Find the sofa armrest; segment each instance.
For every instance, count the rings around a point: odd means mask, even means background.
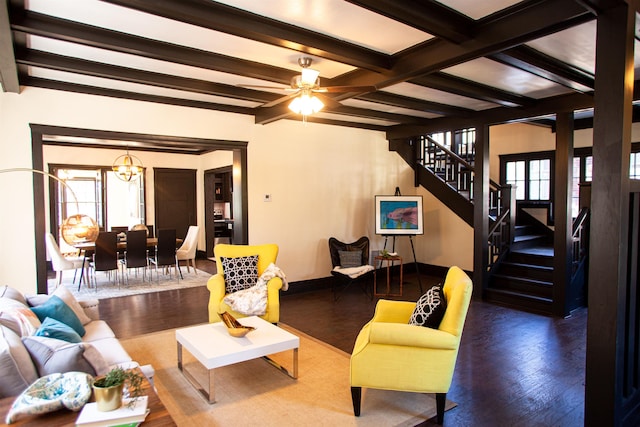
[[[447,332],[427,327],[396,323],[390,323],[372,322],[370,328],[369,343],[415,347],[449,350],[456,350],[459,341],[457,337]]]
[[[78,300],[78,302],[83,309],[86,315],[92,320],[100,320],[99,305],[99,299],[86,299],[84,300]]]

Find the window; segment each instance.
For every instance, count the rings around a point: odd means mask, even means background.
[[[543,159],[541,160],[531,160],[529,163],[529,200],[550,200],[550,165],[551,163],[549,159]]]
[[[553,152],[536,152],[532,153],[507,155],[500,156],[501,168],[501,179],[504,184],[513,185],[513,193],[518,201],[550,201],[552,197],[552,184]]]
[[[636,152],[632,152],[630,155],[630,179],[640,179],[640,153]]]
[[[455,131],[454,135],[455,143],[455,147],[454,151],[460,156],[467,159],[473,159],[475,152],[475,146],[476,132],[475,128],[468,128],[464,129]]]
[[[451,146],[451,132],[437,132],[439,133],[434,133],[429,135],[431,138],[441,145],[445,146],[448,148],[452,147]]]
[[[516,200],[525,200],[525,161],[516,161],[514,162],[506,162],[506,184],[511,185],[515,190]]]
[[[95,219],[101,230],[110,230],[112,226],[130,226],[146,222],[146,214],[144,190],[145,185],[143,173],[137,180],[129,182],[122,181],[115,176],[110,167],[83,169],[75,167],[52,167],[52,173],[64,181],[69,188],[56,184],[55,219],[51,229],[58,229],[63,220],[68,216],[77,213],[85,214]],[[71,248],[62,248],[63,242],[60,238],[62,251],[73,249]],[[77,197],[77,205],[71,192]]]

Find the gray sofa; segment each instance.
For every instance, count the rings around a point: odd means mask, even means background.
[[[14,288],[3,285],[0,289],[0,397],[17,396],[39,377],[56,372],[81,371],[95,376],[104,374],[114,366],[129,368],[138,366],[122,346],[107,323],[99,319],[99,300],[77,300],[65,287],[60,287],[51,295],[25,296]],[[48,337],[34,335],[41,323],[29,308],[40,306],[46,302],[54,295],[61,299],[73,312],[82,324],[85,332],[78,344]],[[147,377],[152,381],[153,369],[148,365],[141,368]]]

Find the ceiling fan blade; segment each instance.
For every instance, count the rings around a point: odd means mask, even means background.
[[[330,86],[326,87],[320,87],[318,90],[314,89],[314,92],[338,93],[359,93],[372,92],[378,89],[374,86]]]
[[[278,87],[274,86],[258,85],[248,85],[238,84],[237,87],[247,88],[256,89],[270,89],[285,90],[289,89],[288,87],[284,87],[282,86]]]
[[[314,96],[318,97],[326,107],[331,108],[338,108],[343,106],[341,103],[328,96],[323,95],[318,93],[314,93]]]
[[[264,104],[259,107],[265,107],[272,107],[295,97],[298,96],[298,92],[294,92],[296,93],[289,94],[279,98],[275,100]]]

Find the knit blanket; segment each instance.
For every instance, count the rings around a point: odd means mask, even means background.
[[[338,266],[333,269],[333,271],[346,275],[353,279],[354,279],[364,274],[374,270],[374,267],[370,265],[362,265],[364,266],[352,267],[347,267],[343,268]]]
[[[256,284],[249,288],[228,294],[224,297],[223,302],[229,306],[234,311],[248,316],[255,315],[260,316],[266,314],[267,302],[267,283],[273,278],[277,277],[281,278],[283,284],[281,289],[285,292],[288,288],[288,284],[284,272],[274,264],[270,263],[259,278],[257,280]]]

